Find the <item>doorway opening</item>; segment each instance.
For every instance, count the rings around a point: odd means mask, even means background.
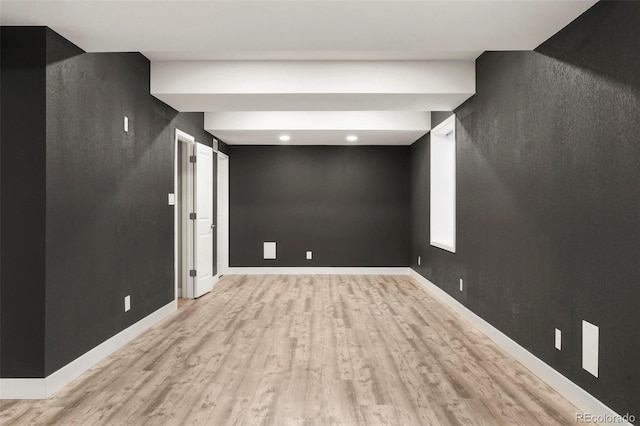
[[[193,230],[189,218],[189,214],[193,209],[194,204],[193,195],[193,168],[189,162],[195,140],[192,136],[176,129],[175,150],[175,174],[174,178],[175,198],[175,255],[175,297],[178,301],[178,307],[182,306],[186,300],[192,298],[193,280],[189,275],[193,262]]]
[[[180,299],[194,299],[210,292],[217,278],[214,272],[215,223],[214,210],[214,150],[210,147],[196,142],[192,136],[176,129],[175,150],[175,170],[174,177],[175,199],[174,232],[175,242],[174,246],[175,296],[179,306],[183,304]]]

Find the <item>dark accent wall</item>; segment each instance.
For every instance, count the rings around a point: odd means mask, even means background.
[[[45,377],[170,301],[174,295],[174,208],[168,205],[167,194],[173,192],[175,128],[180,129],[194,136],[198,142],[212,146],[212,136],[204,132],[203,113],[179,113],[149,94],[149,61],[139,53],[87,54],[48,28],[2,29],[3,43],[8,42],[4,32],[15,31],[16,57],[30,57],[21,44],[33,31],[41,35],[36,42],[42,59],[34,67],[38,85],[29,82],[34,101],[26,105],[19,92],[5,91],[5,68],[3,64],[2,131],[3,190],[2,279],[2,377]],[[29,184],[30,192],[17,177],[15,192],[5,191],[5,185],[12,189],[4,174],[11,172],[11,166]],[[8,244],[14,247],[24,243],[26,253],[12,251],[20,260],[17,265],[10,264]],[[131,310],[125,314],[123,301],[125,295],[131,295]],[[38,323],[30,327],[17,319],[28,316]],[[129,116],[129,133],[123,131],[123,118]],[[34,235],[35,241],[23,239],[25,229]],[[32,75],[20,70],[17,75],[24,79]],[[14,234],[3,232],[10,226],[15,228]],[[38,131],[25,142],[23,130],[29,136]],[[13,315],[7,322],[4,315]]]
[[[451,111],[432,111],[431,114],[431,128],[434,128],[452,115],[454,113]]]
[[[429,247],[429,135],[411,146],[412,267],[483,318],[616,411],[639,416],[640,374],[640,334],[637,317],[640,294],[640,99],[640,31],[640,2],[600,2],[534,52],[488,52],[477,59],[477,94],[457,109],[457,254]],[[586,320],[600,327],[600,370],[598,379],[581,368],[581,320]],[[563,333],[563,351],[554,350],[554,330],[557,326]],[[465,292],[458,292],[459,278],[465,279]],[[416,256],[422,255],[422,267],[416,264]]]
[[[224,142],[220,140],[218,140],[218,148],[219,152],[221,152],[227,155],[229,155],[229,145],[228,145]]]
[[[409,251],[409,147],[368,146],[230,146],[230,266],[245,266],[352,266],[372,267],[407,266]],[[265,241],[277,241],[277,260],[263,260],[263,245]],[[313,260],[305,260],[306,250],[313,250]]]
[[[0,119],[2,124],[0,138],[1,162],[1,188],[2,220],[0,228],[1,250],[0,360],[0,377],[43,377],[44,367],[44,332],[45,294],[43,285],[45,274],[45,155],[46,133],[45,104],[45,67],[46,55],[45,44],[46,32],[44,27],[26,29],[13,27],[2,27],[1,34],[0,72],[1,92]]]

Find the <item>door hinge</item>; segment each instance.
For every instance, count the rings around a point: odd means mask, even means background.
[[[189,157],[189,162],[192,163],[196,163],[197,159],[198,158],[194,155],[193,155]]]
[[[192,277],[196,277],[197,275],[197,274],[196,270],[190,270],[189,272],[189,276]]]
[[[192,220],[196,220],[197,216],[197,214],[195,213],[190,213],[189,215],[189,219]]]

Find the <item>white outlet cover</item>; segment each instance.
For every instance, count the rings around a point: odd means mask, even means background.
[[[175,195],[174,193],[169,193],[168,196],[168,205],[173,206],[174,206],[176,202]]]
[[[124,299],[124,308],[125,312],[129,311],[131,308],[130,299],[130,295],[126,295]]]
[[[560,330],[556,328],[555,331],[555,347],[557,350],[561,350],[561,343],[562,339],[561,330]]]
[[[129,128],[129,121],[127,116],[124,116],[124,131],[127,132],[128,132]]]
[[[276,259],[276,242],[264,242],[263,247],[263,258],[266,259]]]
[[[312,258],[312,251],[306,251],[306,258],[307,260],[311,260]]]
[[[422,265],[421,264],[421,256],[418,256],[417,261],[418,266]]]
[[[582,367],[594,376],[598,378],[599,348],[599,327],[584,320],[582,322]]]
[[[462,293],[463,289],[463,280],[461,277],[459,285],[460,292],[461,291]]]

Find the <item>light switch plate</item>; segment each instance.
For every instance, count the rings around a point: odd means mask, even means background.
[[[175,204],[175,194],[173,193],[169,193],[168,196],[168,205],[174,206]]]
[[[129,121],[127,116],[124,116],[124,131],[127,132],[128,132],[129,128]]]

